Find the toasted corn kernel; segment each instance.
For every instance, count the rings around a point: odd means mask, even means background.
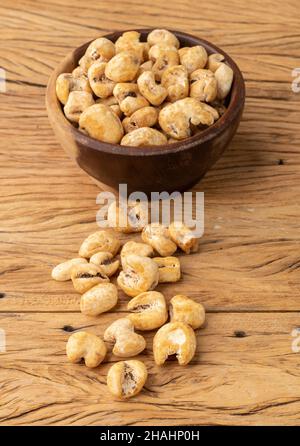
[[[142,240],[147,243],[153,248],[162,256],[171,256],[176,251],[177,247],[175,243],[171,240],[168,228],[158,223],[153,223],[146,225],[142,232]]]
[[[199,240],[195,235],[193,231],[181,222],[172,222],[169,227],[169,233],[172,239],[185,253],[189,254],[192,252],[198,252]]]
[[[163,325],[166,321],[168,317],[166,302],[164,297],[162,293],[153,291],[142,293],[132,299],[127,305],[127,309],[133,313],[127,316],[134,325],[135,328],[142,331],[151,330],[158,328]]]
[[[84,293],[91,288],[100,283],[105,282],[109,282],[109,278],[105,275],[99,267],[93,264],[88,263],[86,264],[78,264],[73,266],[71,273],[71,277],[73,284],[75,290],[80,294]]]
[[[79,250],[79,254],[81,257],[90,258],[94,254],[101,252],[109,252],[113,255],[116,255],[120,248],[121,244],[119,240],[113,232],[108,230],[100,230],[88,236],[83,242]]]
[[[154,251],[152,247],[150,245],[143,243],[133,241],[129,241],[124,244],[122,248],[120,253],[122,266],[124,268],[126,264],[126,259],[128,255],[133,254],[138,255],[144,257],[151,257],[154,255]]]
[[[184,295],[176,295],[171,299],[170,304],[170,317],[172,322],[183,322],[189,325],[194,329],[200,328],[204,324],[205,320],[205,310],[202,304],[196,302]]]
[[[86,367],[92,368],[97,367],[104,359],[107,351],[106,347],[104,343],[100,338],[93,334],[82,331],[71,334],[69,338],[66,347],[66,353],[69,361],[73,363],[78,363],[84,359]]]
[[[81,296],[80,307],[82,313],[89,316],[96,316],[113,308],[117,304],[118,298],[118,293],[117,288],[114,284],[110,283],[100,283],[87,291]]]
[[[72,269],[75,265],[82,264],[86,264],[87,260],[83,258],[74,258],[67,261],[61,263],[54,267],[51,274],[52,278],[57,281],[64,281],[71,280],[71,273]]]
[[[132,397],[138,394],[142,389],[147,379],[148,374],[146,367],[143,362],[136,360],[130,360],[126,361],[121,361],[114,364],[110,369],[107,376],[107,385],[110,392],[116,397],[122,399],[127,399]]]
[[[114,355],[121,357],[129,357],[136,356],[144,350],[146,346],[146,342],[144,338],[140,334],[135,333],[133,323],[129,319],[125,318],[121,318],[113,322],[106,330],[104,334],[104,340],[108,342],[113,342],[114,346],[112,351]]]
[[[190,326],[180,322],[170,322],[159,329],[154,337],[153,344],[154,359],[157,365],[163,365],[169,356],[175,354],[180,365],[185,365],[189,363],[194,356],[196,349],[196,339],[194,331]]]
[[[126,263],[124,266],[124,270],[120,273],[118,277],[117,282],[120,288],[129,296],[134,297],[143,292],[147,291],[152,290],[157,286],[159,277],[158,268],[157,264],[151,259],[147,257],[143,257],[131,254],[126,257]]]
[[[90,263],[92,263],[98,266],[106,276],[110,277],[114,275],[117,271],[119,267],[120,263],[118,259],[114,259],[114,255],[108,252],[100,252],[95,254],[90,258]]]
[[[181,276],[180,263],[179,259],[176,257],[171,256],[167,257],[156,257],[152,259],[157,263],[159,270],[159,283],[175,282],[179,281]]]

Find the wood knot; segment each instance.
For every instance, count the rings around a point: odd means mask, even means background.
[[[241,338],[246,337],[246,333],[243,331],[241,331],[237,330],[239,331],[234,331],[234,336],[238,338]]]
[[[5,297],[5,293],[1,292],[0,293],[0,298],[4,298]]]
[[[76,329],[70,325],[66,325],[62,327],[62,330],[66,332],[72,332]]]
[[[283,159],[279,159],[278,161],[278,165],[284,165],[285,163]]]

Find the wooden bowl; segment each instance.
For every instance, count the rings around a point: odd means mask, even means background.
[[[60,64],[52,74],[48,83],[46,95],[46,102],[49,119],[58,140],[64,149],[77,163],[86,172],[103,188],[117,190],[120,183],[126,183],[128,187],[128,192],[141,191],[146,193],[166,191],[183,191],[191,187],[201,179],[210,168],[220,157],[236,132],[242,115],[245,99],[245,87],[243,78],[239,69],[232,59],[223,51],[209,42],[182,32],[172,31],[178,38],[181,46],[203,45],[209,53],[220,53],[224,55],[227,63],[234,71],[234,79],[228,103],[228,107],[224,115],[213,125],[199,134],[177,143],[167,145],[136,147],[123,146],[102,142],[85,135],[73,126],[66,118],[63,113],[62,107],[56,96],[55,85],[58,75],[65,72],[70,72],[78,65],[78,61],[85,52],[89,42],[72,51]],[[121,31],[105,35],[109,39],[114,41],[125,31]],[[147,36],[151,29],[138,30],[141,34],[141,40],[146,41]]]

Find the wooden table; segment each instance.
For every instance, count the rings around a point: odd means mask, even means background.
[[[299,255],[300,95],[291,90],[292,70],[300,64],[300,21],[298,0],[280,1],[241,0],[206,2],[182,0],[164,1],[81,1],[49,0],[43,4],[33,0],[2,0],[0,8],[1,36],[0,64],[7,73],[7,92],[0,94],[1,209],[0,328],[6,332],[6,353],[0,353],[0,418],[3,425],[48,424],[144,425],[215,424],[237,425],[300,424],[300,355],[297,351],[297,332],[293,332],[300,324],[300,259]],[[108,368],[115,359],[109,354],[108,363],[93,370],[66,362],[65,345],[71,330],[84,328],[99,335],[111,321],[125,313],[126,298],[122,294],[116,311],[91,320],[79,312],[79,297],[73,290],[71,284],[52,281],[49,275],[54,264],[75,254],[82,239],[97,228],[95,221],[97,187],[64,153],[56,141],[48,121],[44,103],[45,89],[50,72],[68,51],[86,41],[111,30],[159,26],[184,30],[205,38],[224,48],[238,63],[246,79],[247,97],[245,112],[238,133],[226,153],[195,189],[205,192],[205,230],[199,254],[182,257],[184,278],[179,284],[159,286],[168,299],[176,293],[185,293],[203,303],[207,310],[207,326],[197,333],[198,345],[196,357],[188,367],[180,367],[174,361],[161,368],[154,366],[151,345],[152,333],[147,336],[147,352],[141,356],[148,366],[149,376],[145,391],[129,402],[113,402],[105,385]]]

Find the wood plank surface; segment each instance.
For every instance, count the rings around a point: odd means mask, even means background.
[[[0,7],[0,67],[6,71],[6,93],[0,93],[0,186],[1,208],[0,231],[0,329],[6,330],[7,352],[0,354],[0,423],[16,425],[33,424],[250,424],[299,424],[300,379],[299,354],[292,351],[292,330],[300,325],[300,236],[300,150],[300,94],[292,91],[292,70],[300,65],[300,17],[298,1],[217,0],[213,3],[189,0],[160,1],[82,1],[50,0],[44,3],[32,0],[2,0]],[[198,255],[182,256],[183,278],[178,284],[159,286],[168,299],[176,293],[185,293],[203,303],[208,311],[207,326],[198,332],[197,356],[190,367],[182,368],[173,362],[159,369],[153,365],[150,333],[146,354],[140,356],[146,361],[150,374],[145,391],[132,401],[125,403],[111,401],[105,385],[108,363],[92,371],[66,363],[64,349],[69,333],[63,330],[63,326],[86,327],[101,335],[105,326],[125,311],[126,297],[121,293],[117,311],[95,319],[86,318],[79,313],[79,297],[68,283],[57,283],[50,279],[51,268],[58,262],[75,254],[82,239],[97,228],[95,220],[97,210],[96,197],[99,190],[92,182],[65,154],[56,141],[48,121],[44,103],[45,89],[51,71],[68,51],[90,39],[114,30],[158,26],[182,30],[211,41],[229,53],[239,65],[245,78],[247,91],[245,112],[237,134],[222,158],[193,190],[205,192],[205,230]],[[116,360],[110,354],[108,362]]]
[[[0,416],[4,424],[94,424],[111,425],[123,423],[131,425],[143,424],[147,425],[206,424],[209,419],[214,424],[276,424],[280,418],[286,419],[287,424],[300,423],[300,374],[299,357],[291,351],[292,331],[299,323],[298,313],[276,314],[271,318],[269,314],[208,314],[207,327],[197,332],[198,349],[189,367],[182,367],[173,361],[162,367],[154,366],[152,351],[152,333],[146,333],[147,349],[140,357],[147,365],[149,376],[145,390],[135,398],[127,402],[113,401],[106,387],[106,377],[109,367],[116,359],[112,354],[108,355],[107,362],[92,371],[81,365],[74,365],[67,362],[65,354],[65,343],[70,333],[64,330],[85,329],[102,336],[107,325],[121,314],[117,312],[113,314],[108,313],[98,318],[87,318],[77,313],[57,313],[54,318],[53,313],[13,313],[0,315],[0,324],[7,331],[8,353],[1,360],[0,376],[2,388]]]

